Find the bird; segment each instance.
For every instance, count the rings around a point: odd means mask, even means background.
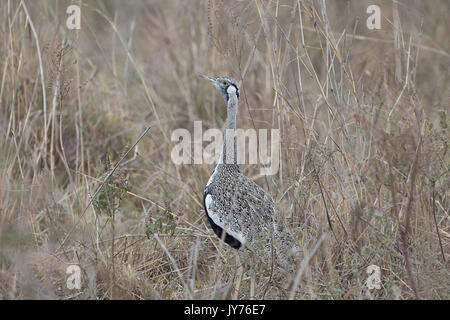
[[[204,78],[212,82],[225,99],[227,106],[227,112],[226,125],[221,155],[217,164],[204,189],[203,203],[207,218],[215,234],[231,247],[239,250],[245,248],[251,251],[267,263],[271,260],[274,265],[283,267],[285,269],[293,265],[292,255],[293,243],[292,235],[286,227],[281,212],[277,209],[273,198],[261,187],[242,173],[236,159],[237,150],[235,137],[236,121],[240,93],[238,84],[234,79],[224,76],[218,78],[203,75]]]

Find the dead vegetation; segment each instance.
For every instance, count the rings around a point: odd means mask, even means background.
[[[448,1],[378,1],[382,15],[381,30],[366,29],[368,1],[283,0],[279,1],[146,1],[122,7],[119,1],[81,1],[81,30],[68,30],[65,24],[68,1],[0,1],[0,298],[5,299],[44,298],[71,299],[191,299],[259,298],[282,299],[449,299],[449,252],[450,164],[449,67],[450,55]],[[233,249],[223,245],[210,230],[202,206],[203,189],[213,168],[207,165],[175,165],[170,159],[172,131],[177,128],[192,130],[194,120],[203,120],[203,128],[222,128],[226,112],[221,98],[199,74],[228,75],[242,81],[238,128],[279,128],[281,133],[281,168],[276,176],[258,176],[260,166],[248,165],[244,171],[272,194],[290,227],[301,250],[296,273],[289,289],[267,281],[269,271],[261,270],[253,283],[247,267],[239,268]],[[80,291],[66,288],[66,267],[72,264],[80,265],[82,284]],[[380,266],[381,290],[366,290],[368,265]]]

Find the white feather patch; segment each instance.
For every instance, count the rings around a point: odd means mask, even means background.
[[[224,227],[223,223],[220,219],[218,214],[211,209],[211,204],[213,203],[213,199],[211,195],[209,194],[208,194],[205,199],[205,203],[208,216],[212,219],[215,224],[222,228],[226,233],[230,235],[236,239],[240,242],[243,247],[246,241],[243,235],[240,233],[233,231],[228,228]]]
[[[230,85],[227,89],[227,93],[229,94],[234,93],[236,93],[236,89],[234,85]]]

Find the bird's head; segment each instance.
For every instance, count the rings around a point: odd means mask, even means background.
[[[216,77],[218,78],[203,75],[204,78],[211,81],[214,85],[222,94],[225,100],[228,101],[229,99],[230,94],[231,94],[235,93],[238,99],[239,97],[239,88],[236,81],[227,77]]]

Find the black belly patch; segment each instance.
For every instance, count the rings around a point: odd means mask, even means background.
[[[204,208],[209,222],[215,234],[221,239],[222,239],[222,237],[223,229],[219,226],[209,217],[208,212],[206,206],[205,200],[208,193],[205,192],[203,201],[204,203]],[[238,249],[242,246],[241,242],[232,236],[225,232],[224,242],[236,249]]]

